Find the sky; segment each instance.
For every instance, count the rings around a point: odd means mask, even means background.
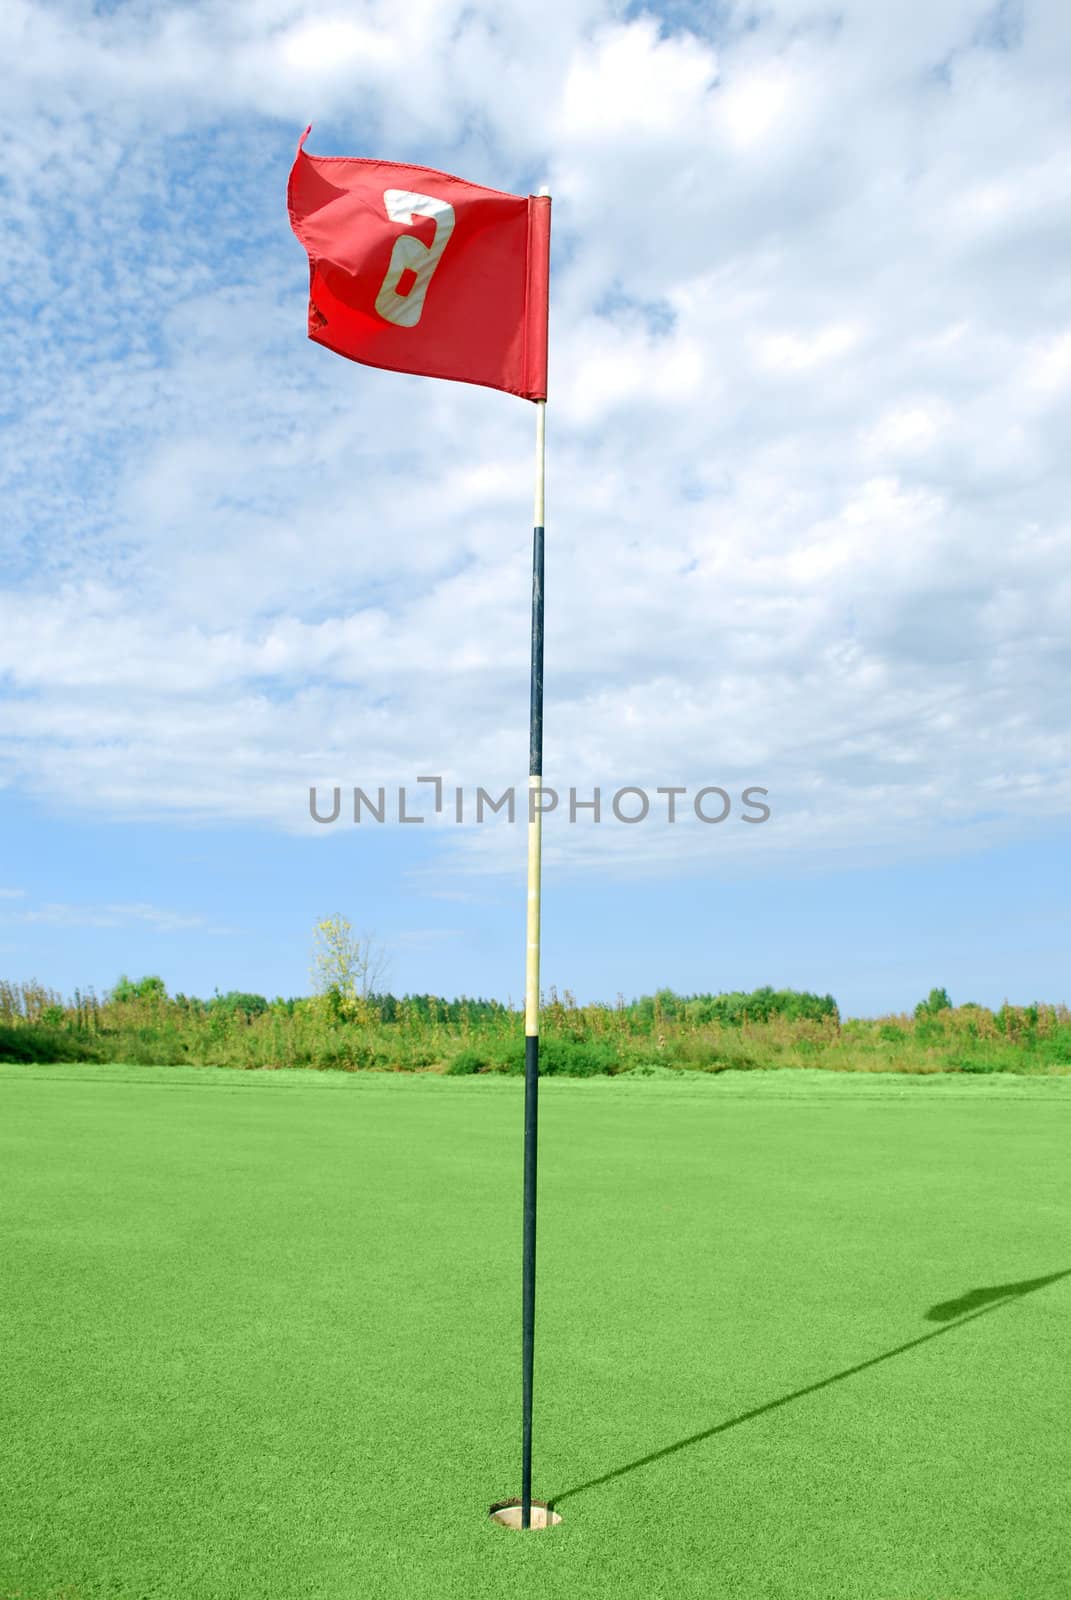
[[[1067,927],[1071,424],[1071,15],[1061,0],[670,4],[658,9],[593,0],[417,0],[411,4],[214,0],[192,5],[8,0],[0,12],[4,73],[0,271],[0,974],[69,992],[157,972],[174,992],[307,993],[313,922],[337,911],[381,944],[394,990],[522,997],[525,845],[523,824],[472,816],[475,792],[526,786],[534,407],[513,395],[363,368],[306,340],[307,259],[287,224],[286,177],[306,124],[309,151],[424,164],[504,191],[553,193],[547,456],[545,775],[562,800],[545,822],[543,983],[583,999],[777,985],[833,992],[845,1014],[902,1012],[939,984],[957,1001],[1069,1001]],[[352,788],[387,791],[386,821],[352,822]],[[651,794],[643,822],[619,822],[610,800],[625,785]],[[693,796],[715,785],[730,797],[724,822],[699,821]],[[769,817],[749,823],[740,796],[762,788]],[[339,821],[312,820],[310,787],[327,810],[339,785]],[[686,789],[675,824],[656,789]],[[567,812],[599,787],[603,814]]]

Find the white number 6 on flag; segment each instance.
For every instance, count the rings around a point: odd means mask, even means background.
[[[455,223],[454,209],[449,203],[427,195],[387,188],[383,197],[388,219],[410,225],[417,215],[435,219],[435,235],[430,247],[413,234],[401,234],[395,241],[388,269],[375,301],[375,309],[380,316],[397,326],[411,328],[419,323],[430,281],[450,239]],[[406,286],[406,292],[399,292],[399,284],[406,274],[414,280]]]

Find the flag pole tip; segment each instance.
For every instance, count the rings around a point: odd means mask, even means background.
[[[537,192],[537,196],[542,197],[550,197],[550,191],[549,186],[544,184],[540,186]]]

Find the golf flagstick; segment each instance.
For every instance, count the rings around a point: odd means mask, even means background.
[[[525,1026],[524,1172],[522,1274],[522,1530],[531,1527],[532,1394],[533,1390],[535,1287],[540,966],[540,938],[543,688],[545,401],[537,401],[533,557],[530,704],[530,762],[528,840]]]
[[[288,218],[309,260],[308,337],[338,354],[372,367],[487,386],[536,402],[537,437],[533,577],[525,1039],[522,1363],[522,1528],[531,1528],[531,1457],[535,1279],[541,828],[543,609],[543,489],[550,253],[550,198],[546,187],[527,198],[490,189],[433,169],[373,159],[310,155],[304,147],[311,128],[305,128],[286,185]]]

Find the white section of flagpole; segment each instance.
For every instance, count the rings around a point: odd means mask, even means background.
[[[545,424],[546,400],[536,401],[536,451],[534,505],[534,526],[544,526],[545,504]]]

